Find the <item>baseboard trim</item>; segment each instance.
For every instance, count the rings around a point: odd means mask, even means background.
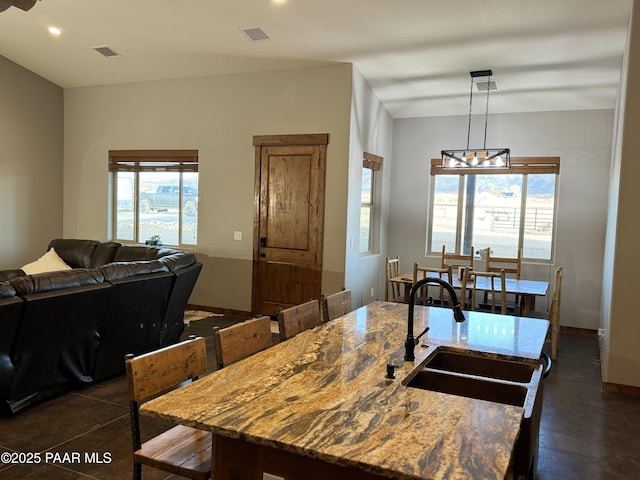
[[[206,311],[219,314],[234,316],[242,316],[248,318],[252,316],[250,312],[239,310],[222,308],[207,306],[198,305],[192,304],[187,304],[186,308],[190,310],[197,310]]]
[[[596,329],[579,328],[579,327],[564,326],[560,325],[560,332],[571,334],[576,334],[592,336],[598,336],[598,330]]]
[[[602,382],[602,390],[609,393],[622,394],[633,396],[640,397],[640,387],[618,384],[607,382]]]

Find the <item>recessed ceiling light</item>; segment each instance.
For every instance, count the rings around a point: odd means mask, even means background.
[[[49,26],[47,29],[50,34],[54,36],[59,36],[63,34],[62,30],[57,27],[53,26]]]

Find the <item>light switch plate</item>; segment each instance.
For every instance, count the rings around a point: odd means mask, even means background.
[[[234,240],[238,241],[241,240],[242,240],[242,232],[240,231],[234,231]]]

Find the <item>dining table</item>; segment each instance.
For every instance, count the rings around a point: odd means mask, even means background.
[[[549,322],[544,320],[465,311],[465,322],[456,322],[449,308],[415,306],[413,321],[416,334],[430,327],[417,346],[414,361],[403,360],[408,326],[408,304],[376,301],[270,347],[252,356],[213,372],[190,384],[151,400],[141,406],[141,414],[213,432],[212,479],[242,479],[278,478],[314,480],[433,479],[513,479],[514,454],[527,406],[495,402],[412,387],[410,381],[438,351],[471,352],[481,356],[528,363],[537,371]],[[394,373],[389,376],[389,364],[394,366]]]
[[[549,288],[549,281],[519,279],[506,277],[506,293],[519,296],[520,300],[519,306],[520,308],[519,315],[525,317],[527,316],[534,310],[536,297],[546,296]],[[414,283],[413,276],[413,272],[408,272],[392,278],[389,281],[399,284],[404,290],[404,297],[405,303],[409,303],[410,290]],[[491,282],[490,278],[478,276],[476,282],[476,291],[489,292],[492,290]],[[454,289],[460,289],[462,285],[462,281],[457,275],[453,275],[451,284]],[[494,279],[494,287],[497,291],[501,289],[500,278]],[[473,284],[473,280],[469,280],[467,284],[467,288],[472,288]]]

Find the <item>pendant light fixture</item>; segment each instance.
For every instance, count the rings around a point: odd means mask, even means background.
[[[487,148],[486,143],[489,103],[489,95],[491,82],[492,70],[470,71],[471,81],[471,89],[470,94],[467,144],[465,149],[449,150],[442,150],[442,168],[449,169],[462,169],[466,168],[489,169],[508,169],[510,165],[510,149],[506,148]],[[482,148],[469,148],[472,112],[473,92],[474,79],[480,77],[488,77],[486,83],[486,105],[485,118],[484,141]]]

